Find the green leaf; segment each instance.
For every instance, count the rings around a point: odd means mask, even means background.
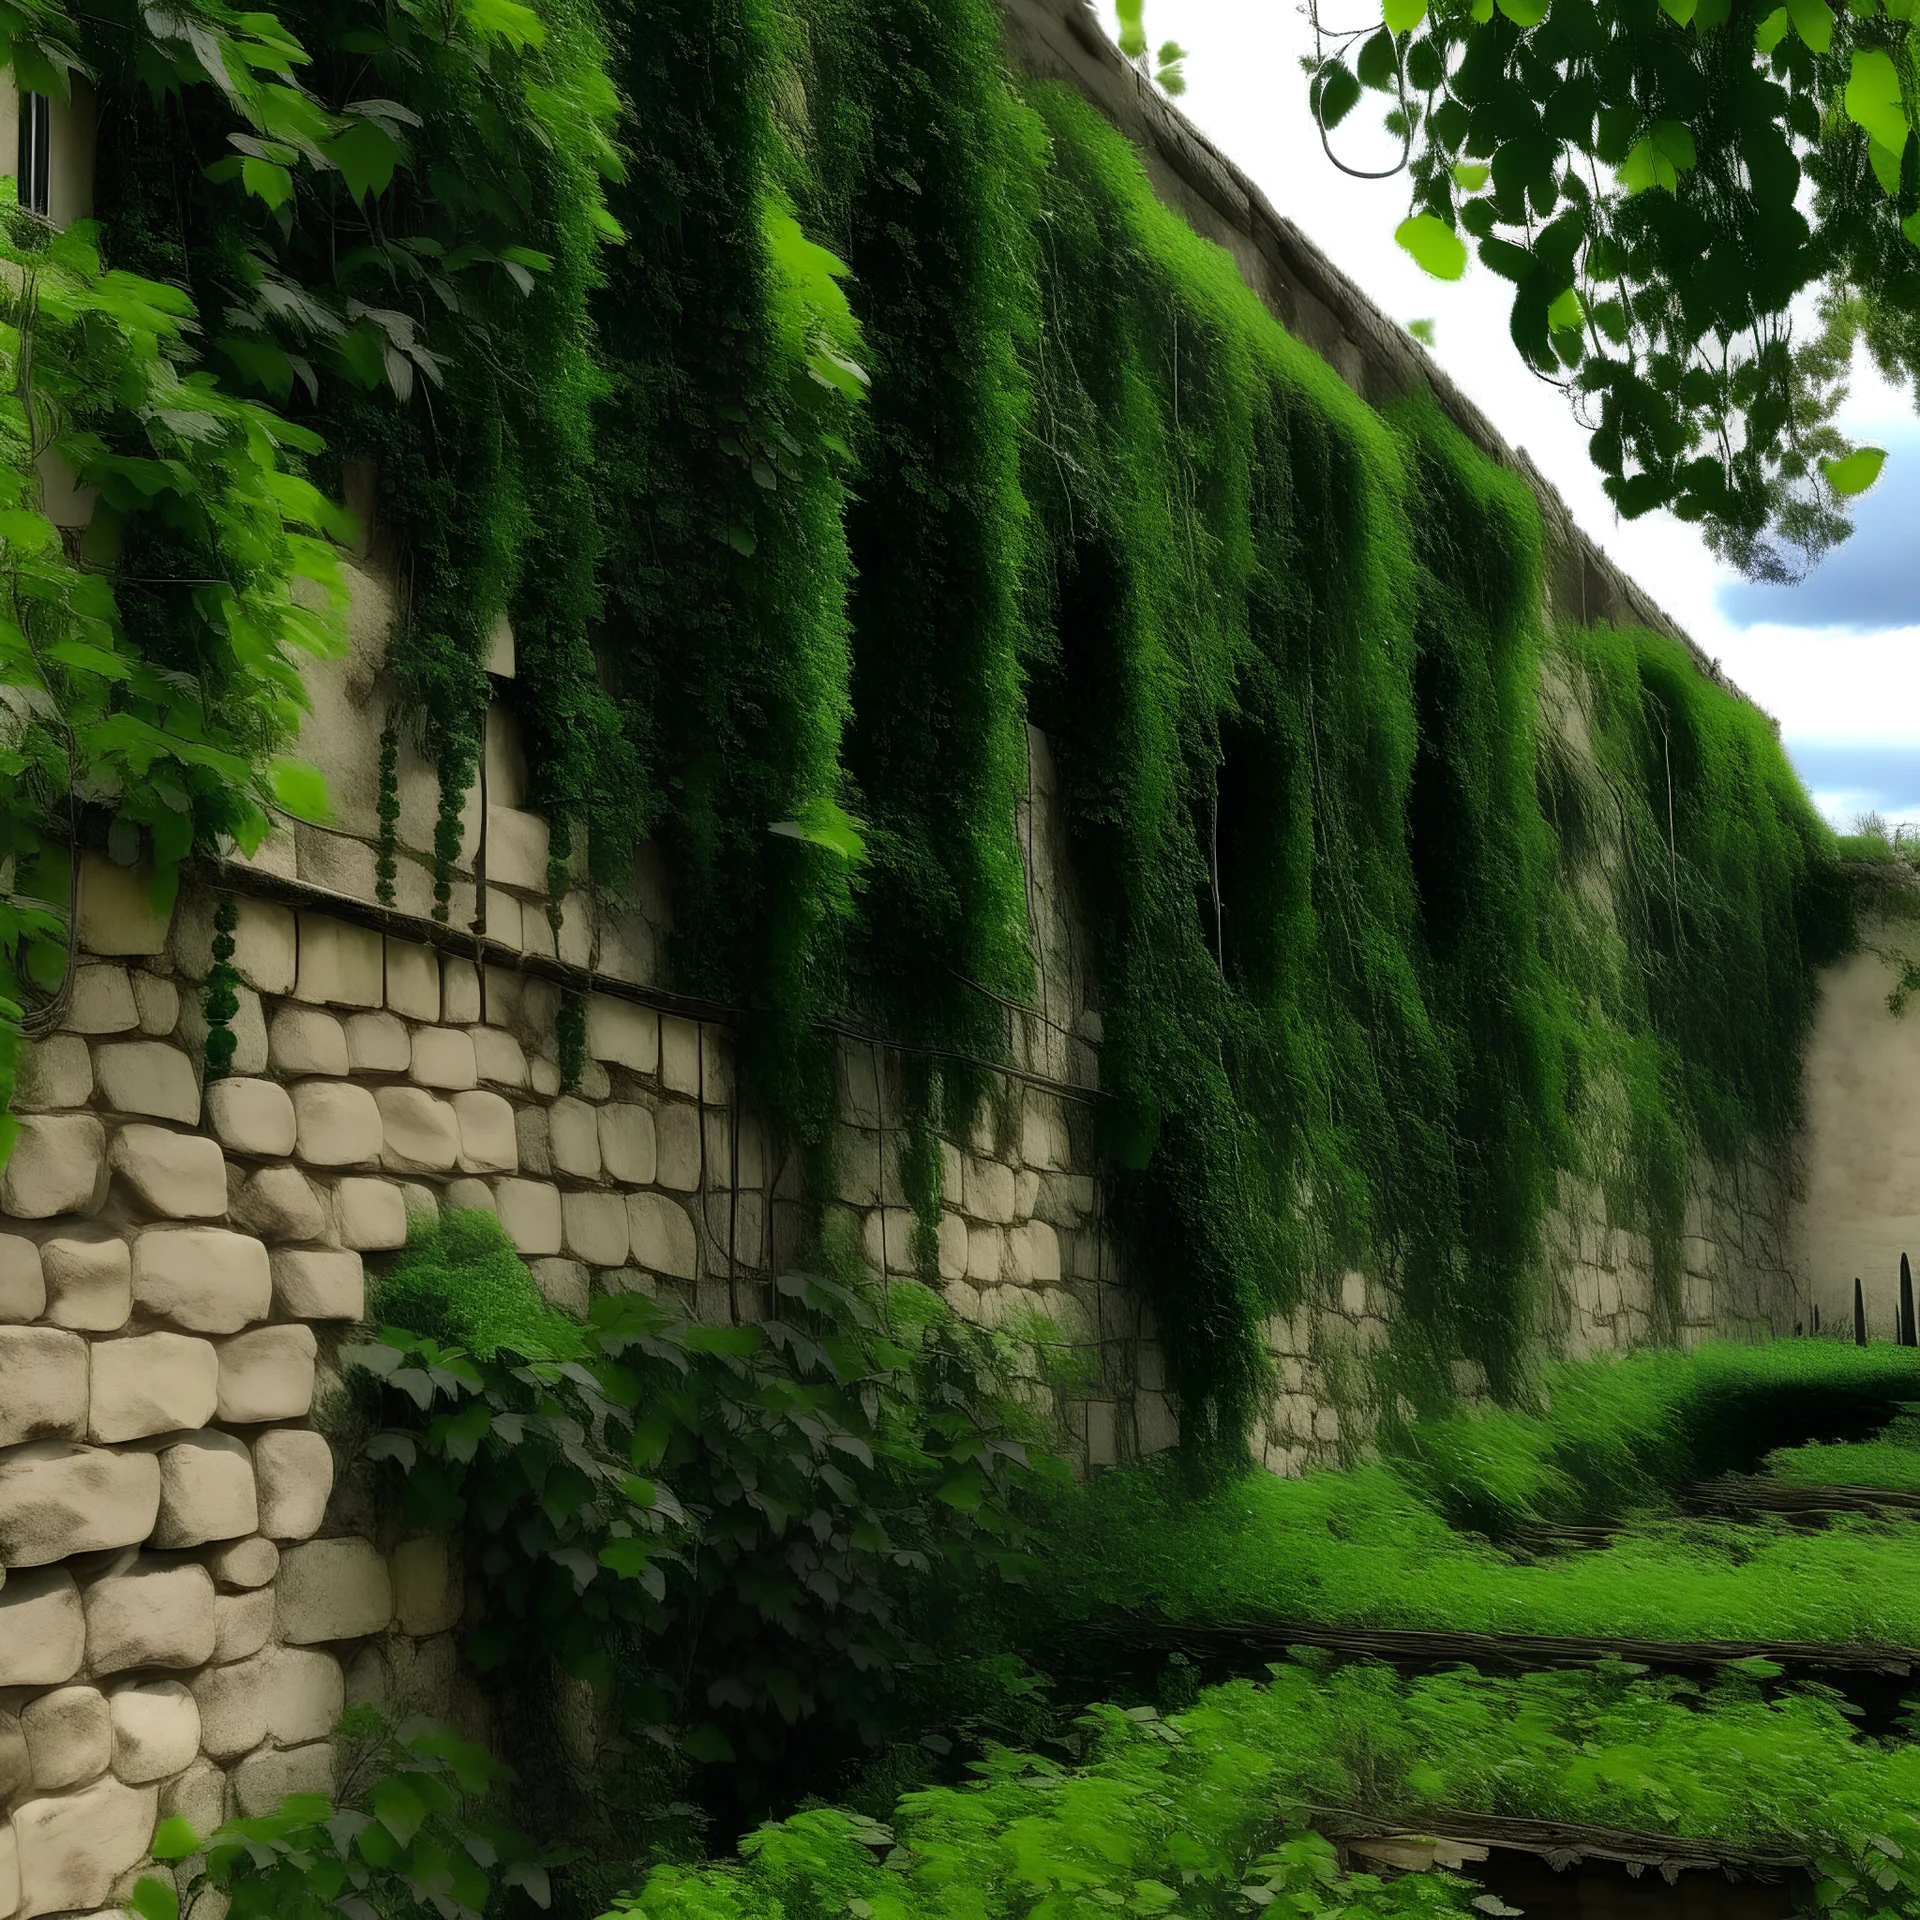
[[[1499,11],[1515,25],[1523,29],[1536,25],[1545,16],[1550,0],[1498,0]]]
[[[1387,0],[1384,9],[1384,21],[1388,30],[1395,35],[1403,35],[1412,32],[1426,17],[1428,10],[1428,0]]]
[[[1146,54],[1148,44],[1144,20],[1144,0],[1116,0],[1116,12],[1118,24],[1118,43],[1121,51],[1129,60],[1137,60]]]
[[[1679,25],[1684,27],[1694,19],[1698,0],[1659,0],[1662,10]]]
[[[323,823],[334,817],[324,775],[310,763],[282,756],[270,763],[267,772],[268,785],[276,806],[304,821]]]
[[[1361,95],[1360,82],[1354,73],[1342,63],[1330,62],[1322,71],[1317,83],[1316,104],[1321,125],[1328,130],[1337,127],[1357,103]]]
[[[1487,183],[1490,173],[1489,165],[1480,162],[1458,161],[1453,164],[1452,173],[1455,183],[1462,191],[1470,194],[1479,192]]]
[[[1790,23],[1788,9],[1783,6],[1776,9],[1762,20],[1756,31],[1756,48],[1762,56],[1770,55],[1789,31]]]
[[[178,1920],[179,1912],[178,1893],[174,1886],[156,1876],[148,1875],[138,1881],[128,1902],[130,1909],[142,1920]]]
[[[683,1737],[680,1748],[690,1759],[703,1764],[731,1764],[735,1759],[735,1751],[724,1732],[713,1722],[702,1724]]]
[[[1660,121],[1632,147],[1618,170],[1619,183],[1629,195],[1657,187],[1670,193],[1677,191],[1679,173],[1693,169],[1697,159],[1691,131],[1680,122]]]
[[[1831,48],[1834,25],[1834,14],[1827,0],[1787,0],[1785,11],[1797,36],[1817,55],[1825,55]]]
[[[1396,230],[1395,239],[1423,270],[1435,278],[1451,281],[1460,279],[1465,270],[1467,257],[1465,244],[1454,230],[1435,214],[1424,212],[1405,219]]]
[[[385,193],[390,185],[402,152],[396,140],[374,120],[362,118],[320,149],[324,156],[341,172],[351,197],[358,203]]]
[[[371,1795],[372,1810],[381,1825],[403,1847],[409,1844],[425,1818],[427,1810],[424,1801],[408,1781],[400,1777],[390,1777],[376,1784]]]
[[[817,796],[800,809],[795,819],[771,823],[768,831],[782,837],[797,839],[830,851],[850,869],[863,865],[867,859],[865,838],[852,818],[830,798]]]
[[[1548,325],[1551,330],[1580,329],[1585,325],[1585,305],[1576,289],[1568,288],[1549,306],[1547,317]]]
[[[241,164],[240,173],[243,186],[247,192],[262,199],[269,208],[277,210],[292,198],[293,188],[292,174],[287,167],[256,157],[246,157]]]
[[[149,1850],[155,1860],[169,1862],[186,1858],[201,1850],[202,1842],[190,1823],[182,1817],[174,1816],[162,1821],[155,1831]]]
[[[1838,460],[1822,461],[1822,470],[1830,486],[1837,495],[1848,497],[1858,496],[1872,487],[1879,478],[1887,457],[1886,450],[1875,446],[1862,446]]]
[[[1847,115],[1896,156],[1903,152],[1910,130],[1902,98],[1898,72],[1889,54],[1877,48],[1853,50],[1850,75],[1843,98]]]

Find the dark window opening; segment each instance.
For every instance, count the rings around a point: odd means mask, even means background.
[[[18,167],[17,172],[19,204],[27,210],[45,217],[50,211],[50,136],[51,106],[48,97],[32,92],[20,94]]]

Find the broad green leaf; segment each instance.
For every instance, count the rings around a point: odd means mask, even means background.
[[[241,180],[246,191],[263,200],[269,208],[277,210],[291,199],[293,191],[292,175],[287,167],[256,157],[246,157],[241,164]]]
[[[1396,241],[1424,271],[1436,278],[1450,281],[1460,279],[1465,270],[1467,257],[1465,244],[1454,230],[1435,214],[1424,212],[1405,219],[1395,231]]]
[[[1338,62],[1330,62],[1322,71],[1318,81],[1317,108],[1321,125],[1328,130],[1337,127],[1357,103],[1362,91],[1359,80],[1351,69]]]
[[[483,39],[504,41],[517,52],[544,45],[545,29],[537,13],[517,0],[463,0],[463,9],[468,25]]]
[[[1428,12],[1428,0],[1387,0],[1384,9],[1384,22],[1389,31],[1396,35],[1403,35],[1411,32],[1421,24]]]
[[[286,812],[305,821],[323,823],[331,819],[333,811],[324,775],[310,763],[283,756],[272,762],[267,771],[268,786],[276,804]]]
[[[1827,0],[1788,0],[1785,10],[1796,34],[1814,53],[1824,55],[1831,49],[1835,16]]]
[[[1535,25],[1545,16],[1550,0],[1498,0],[1499,10],[1515,25],[1524,29]]]
[[[406,1779],[395,1776],[376,1783],[371,1796],[372,1809],[381,1826],[403,1847],[410,1843],[426,1816],[427,1808],[419,1793]]]
[[[176,1816],[163,1820],[156,1829],[148,1850],[154,1859],[169,1862],[186,1858],[201,1850],[202,1842],[190,1823],[182,1817]]]
[[[179,1920],[179,1894],[173,1885],[157,1876],[148,1875],[142,1877],[136,1884],[128,1904],[139,1920]]]
[[[1852,497],[1865,493],[1878,480],[1887,458],[1886,450],[1873,446],[1861,446],[1839,460],[1822,461],[1822,471],[1834,492],[1843,497]]]
[[[1756,48],[1763,56],[1771,54],[1788,32],[1790,26],[1788,9],[1782,5],[1763,19],[1756,31]]]
[[[1694,19],[1698,0],[1660,0],[1661,9],[1680,26],[1686,26]]]
[[[1890,198],[1897,198],[1901,180],[1901,156],[1884,145],[1878,140],[1870,137],[1868,141],[1868,155],[1870,168],[1885,194]]]
[[[1847,115],[1896,156],[1903,152],[1910,130],[1902,97],[1898,72],[1891,57],[1879,48],[1853,50],[1850,75],[1843,98]]]
[[[1548,308],[1547,321],[1551,330],[1579,329],[1584,326],[1586,316],[1584,303],[1576,289],[1568,288]]]
[[[354,122],[347,130],[321,148],[321,152],[341,173],[351,196],[357,203],[384,193],[390,185],[402,152],[395,138],[372,119],[363,118]]]
[[[1458,161],[1453,164],[1452,173],[1455,183],[1462,191],[1470,194],[1479,192],[1486,184],[1490,175],[1490,167],[1484,163],[1467,161]]]
[[[718,1726],[710,1722],[700,1725],[684,1736],[680,1744],[683,1752],[694,1761],[704,1764],[728,1764],[735,1760],[735,1752],[728,1738]]]

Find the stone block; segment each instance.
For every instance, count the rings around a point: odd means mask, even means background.
[[[474,1041],[467,1031],[443,1027],[420,1027],[412,1035],[410,1076],[420,1085],[451,1091],[471,1089],[477,1084],[477,1068]]]
[[[112,1734],[107,1699],[96,1687],[70,1684],[42,1694],[23,1705],[18,1720],[28,1748],[33,1788],[41,1793],[81,1785],[108,1771],[112,1755]]]
[[[275,1251],[270,1257],[275,1305],[282,1314],[293,1319],[358,1321],[364,1312],[365,1292],[363,1260],[357,1251],[334,1249],[294,1249]]]
[[[452,1104],[460,1131],[461,1149],[458,1164],[463,1174],[513,1173],[519,1166],[513,1109],[501,1095],[487,1091],[465,1091],[454,1094]]]
[[[634,1262],[645,1270],[675,1278],[691,1280],[696,1276],[698,1257],[694,1223],[685,1208],[662,1195],[646,1193],[628,1196],[630,1248]]]
[[[663,1015],[660,1022],[660,1076],[662,1086],[668,1091],[712,1099],[714,1091],[709,1076],[712,1065],[712,1053],[699,1023]]]
[[[113,1035],[133,1031],[140,1023],[129,971],[124,965],[98,964],[81,965],[75,969],[70,1003],[64,1024],[74,1034],[93,1036]]]
[[[14,1799],[32,1784],[31,1761],[17,1715],[0,1708],[0,1807]],[[4,1885],[0,1885],[0,1915],[8,1911]]]
[[[862,1221],[862,1248],[865,1261],[874,1271],[895,1274],[913,1273],[912,1237],[915,1221],[910,1208],[875,1208],[868,1210]],[[719,1216],[730,1202],[727,1193],[716,1193],[710,1197],[710,1218],[716,1234],[725,1235]],[[740,1234],[742,1256],[759,1242]]]
[[[263,1240],[280,1242],[318,1239],[326,1232],[327,1217],[321,1198],[305,1174],[293,1167],[268,1167],[251,1174],[231,1201],[229,1217],[236,1227]]]
[[[1055,1229],[1044,1221],[1033,1218],[1014,1231],[1011,1237],[1016,1271],[1023,1280],[1041,1286],[1056,1284],[1063,1277],[1059,1239]]]
[[[588,995],[586,1015],[586,1040],[588,1056],[603,1063],[623,1066],[638,1073],[651,1074],[658,1070],[660,1051],[660,1020],[654,1010],[605,995]]]
[[[151,1455],[116,1453],[57,1439],[24,1444],[0,1456],[0,1564],[10,1568],[43,1566],[79,1553],[132,1545],[145,1540],[152,1531],[159,1501],[159,1468]]]
[[[431,1534],[400,1542],[391,1553],[391,1568],[396,1614],[401,1631],[417,1638],[451,1630],[459,1623],[462,1611],[460,1568],[445,1535]]]
[[[1001,1162],[970,1157],[964,1163],[962,1195],[963,1210],[973,1219],[997,1225],[1009,1225],[1015,1218],[1015,1182],[1013,1170]]]
[[[223,1421],[243,1425],[306,1417],[311,1408],[314,1390],[317,1342],[311,1327],[298,1323],[260,1327],[219,1343],[218,1415]]]
[[[361,1252],[391,1250],[405,1246],[407,1235],[407,1216],[404,1198],[398,1187],[384,1180],[365,1178],[345,1178],[338,1182],[333,1195],[338,1235],[344,1246]]]
[[[20,1236],[0,1234],[0,1325],[29,1322],[39,1318],[47,1311],[48,1297],[40,1249],[35,1243]]]
[[[345,1706],[345,1687],[339,1663],[331,1654],[274,1646],[235,1664],[210,1668],[191,1683],[200,1721],[202,1746],[214,1760],[231,1761],[270,1737],[287,1745],[329,1737]]]
[[[306,1428],[278,1428],[259,1435],[253,1448],[261,1531],[271,1541],[309,1539],[321,1525],[334,1482],[334,1461],[325,1436]]]
[[[17,1920],[35,1920],[38,1915],[101,1908],[117,1879],[145,1859],[157,1818],[158,1790],[151,1786],[130,1786],[108,1775],[80,1792],[25,1801],[13,1810],[13,1831],[18,1850],[21,1894]]]
[[[262,1589],[240,1593],[217,1593],[215,1603],[215,1646],[212,1660],[217,1665],[249,1657],[261,1650],[271,1638],[275,1615],[275,1603],[271,1590]]]
[[[386,940],[386,1006],[395,1013],[414,1021],[435,1022],[441,1018],[440,958],[432,948],[388,936]]]
[[[530,1078],[532,1091],[542,1098],[550,1099],[561,1091],[561,1079],[556,1061],[543,1056],[535,1056],[530,1063]]]
[[[546,1257],[529,1261],[529,1271],[541,1296],[550,1306],[578,1318],[586,1317],[591,1301],[591,1286],[588,1267],[571,1258]]]
[[[0,1917],[9,1920],[18,1913],[21,1896],[21,1887],[17,1838],[14,1828],[9,1824],[0,1825]]]
[[[83,854],[78,919],[79,945],[83,951],[106,957],[152,956],[165,952],[172,919],[171,905],[163,912],[153,904],[150,869],[124,867],[90,851]]]
[[[292,991],[296,975],[297,949],[295,914],[287,908],[254,898],[237,897],[232,962],[242,981],[255,991],[280,996]],[[211,967],[215,901],[210,895],[199,895],[183,906],[175,932],[174,949],[178,962],[191,977],[202,980]]]
[[[335,1781],[333,1749],[329,1742],[321,1741],[309,1745],[254,1754],[235,1767],[230,1777],[235,1809],[244,1818],[262,1817],[275,1811],[285,1799],[294,1794],[313,1794],[331,1797]]]
[[[197,1124],[200,1112],[200,1087],[193,1065],[185,1051],[162,1041],[143,1040],[106,1043],[94,1048],[94,1074],[102,1105],[115,1112],[170,1120],[186,1125]]]
[[[381,934],[322,915],[299,913],[298,960],[293,997],[312,1004],[373,1008],[383,1005],[385,989],[384,943]]]
[[[243,1440],[218,1431],[195,1433],[159,1451],[161,1494],[159,1513],[150,1545],[160,1549],[180,1549],[253,1534],[259,1522],[251,1456]]]
[[[423,1224],[430,1225],[438,1220],[440,1204],[438,1191],[432,1186],[416,1181],[403,1181],[399,1183],[410,1232],[417,1226]]]
[[[277,1591],[278,1619],[283,1639],[299,1647],[359,1637],[385,1630],[393,1616],[392,1583],[385,1559],[371,1543],[356,1536],[304,1542],[283,1550]]]
[[[558,1189],[550,1184],[515,1178],[496,1180],[493,1190],[495,1210],[515,1249],[524,1257],[559,1254],[563,1239],[562,1211]]]
[[[295,1151],[296,1123],[292,1100],[285,1088],[272,1081],[255,1078],[229,1078],[212,1083],[205,1093],[207,1119],[221,1143],[234,1152],[265,1157],[283,1157]]]
[[[653,1116],[656,1140],[656,1184],[674,1191],[691,1193],[699,1188],[701,1169],[701,1138],[698,1109],[674,1102],[657,1110]]]
[[[231,1334],[268,1314],[271,1304],[271,1277],[267,1250],[260,1240],[215,1227],[151,1227],[137,1233],[132,1246],[132,1291],[135,1304],[145,1312],[194,1333]]]
[[[203,1427],[214,1417],[217,1395],[218,1361],[213,1345],[203,1339],[165,1331],[92,1343],[90,1350],[90,1410],[86,1437],[99,1444],[113,1444]]]
[[[490,883],[542,896],[548,891],[549,830],[546,822],[535,814],[512,807],[490,805],[487,811],[486,865]]]
[[[344,1028],[337,1017],[308,1006],[286,1005],[278,1009],[269,1025],[269,1056],[274,1071],[284,1075],[316,1074],[344,1078],[351,1068]]]
[[[651,1185],[656,1179],[656,1146],[654,1120],[651,1111],[635,1104],[615,1102],[597,1109],[598,1144],[603,1171],[611,1178],[632,1185]]]
[[[554,1170],[547,1110],[537,1105],[529,1105],[515,1111],[516,1142],[519,1167],[522,1172],[543,1176],[551,1176]]]
[[[279,1550],[270,1538],[256,1537],[225,1543],[210,1550],[203,1558],[212,1576],[223,1589],[255,1589],[267,1586],[278,1572]],[[255,1443],[257,1493],[264,1514],[270,1501],[260,1455],[261,1441]]]
[[[482,1020],[479,974],[474,963],[444,955],[441,962],[442,998],[440,1018],[449,1025],[471,1026]]]
[[[496,1027],[484,1026],[471,1029],[470,1034],[474,1049],[477,1075],[481,1082],[523,1090],[529,1086],[529,1069],[524,1051],[518,1039]]]
[[[267,1024],[260,996],[247,986],[235,988],[236,1010],[227,1025],[235,1043],[228,1072],[244,1076],[262,1075],[268,1069],[270,1052]],[[179,1026],[179,1037],[194,1059],[203,1061],[209,1027],[200,997],[191,995],[183,1005]]]
[[[101,1122],[91,1115],[24,1116],[20,1119],[20,1130],[0,1180],[0,1211],[17,1219],[46,1219],[60,1214],[92,1211],[105,1168],[106,1136]]]
[[[350,1066],[354,1073],[405,1073],[411,1056],[411,1043],[407,1029],[401,1020],[389,1011],[356,1013],[347,1019],[345,1026]]]
[[[85,1626],[79,1591],[70,1573],[61,1567],[29,1572],[16,1567],[8,1573],[4,1587],[0,1587],[0,1687],[44,1686],[63,1683],[79,1672],[85,1652]]]
[[[595,1109],[578,1099],[564,1097],[555,1101],[548,1112],[549,1147],[556,1172],[581,1180],[598,1180],[601,1172],[598,1117]]]
[[[162,1820],[180,1818],[198,1835],[211,1834],[226,1818],[227,1774],[205,1758],[194,1761],[184,1772],[159,1787],[159,1815]],[[199,1920],[212,1920],[211,1910],[198,1905],[192,1910]]]
[[[48,1327],[0,1326],[0,1449],[36,1439],[80,1439],[86,1431],[87,1376],[87,1343],[74,1333]]]
[[[186,1770],[199,1754],[200,1729],[198,1708],[188,1687],[177,1680],[157,1680],[122,1684],[108,1698],[113,1772],[125,1783],[137,1785],[161,1780]]]
[[[179,1022],[181,998],[178,987],[170,980],[142,971],[131,975],[140,1032],[152,1037],[164,1037],[172,1034]]]
[[[629,1245],[629,1227],[626,1199],[615,1192],[568,1192],[562,1196],[563,1243],[568,1254],[597,1267],[618,1267],[626,1262]]]
[[[225,1159],[218,1144],[201,1136],[143,1124],[122,1126],[110,1145],[109,1162],[141,1208],[168,1219],[215,1219],[226,1214],[228,1202]]]
[[[354,1083],[323,1079],[301,1080],[292,1090],[299,1157],[310,1165],[330,1168],[363,1166],[378,1163],[384,1140],[380,1110],[371,1091]]]
[[[484,1181],[468,1176],[451,1181],[445,1189],[445,1203],[450,1209],[483,1211],[498,1214],[494,1194]]]
[[[124,1571],[111,1572],[94,1581],[83,1594],[89,1664],[95,1675],[149,1667],[192,1669],[204,1665],[211,1656],[215,1639],[213,1581],[204,1567],[194,1563],[141,1557]]]
[[[86,1042],[72,1034],[56,1034],[21,1046],[17,1065],[13,1109],[22,1112],[86,1106],[94,1091],[91,1058]]]
[[[967,1273],[970,1254],[970,1234],[964,1217],[954,1210],[944,1210],[940,1218],[938,1248],[938,1265],[941,1278],[947,1281],[962,1281]]]
[[[382,1086],[374,1095],[384,1129],[383,1163],[389,1170],[407,1172],[449,1172],[457,1164],[460,1148],[459,1128],[451,1105],[422,1088],[410,1086]]]

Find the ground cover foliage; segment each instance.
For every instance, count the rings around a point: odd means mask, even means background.
[[[1261,1323],[1356,1261],[1388,1272],[1403,1299],[1393,1390],[1434,1405],[1465,1358],[1514,1394],[1543,1321],[1541,1226],[1562,1173],[1596,1176],[1653,1248],[1660,1315],[1677,1315],[1687,1156],[1765,1150],[1790,1129],[1814,967],[1849,938],[1831,844],[1763,722],[1657,634],[1545,630],[1537,508],[1521,481],[1474,452],[1428,403],[1370,412],[1151,193],[1136,155],[1078,98],[1008,79],[988,0],[680,0],[646,12],[481,0],[448,10],[303,0],[277,15],[23,12],[8,30],[18,71],[51,87],[76,59],[100,81],[99,236],[108,259],[184,290],[215,392],[271,401],[298,422],[297,458],[326,485],[368,460],[406,611],[390,657],[408,727],[442,772],[432,878],[444,914],[488,688],[481,662],[498,616],[512,616],[536,804],[554,825],[554,884],[630,885],[635,836],[657,837],[675,876],[674,983],[749,1008],[749,1087],[824,1186],[832,1094],[828,1024],[883,1030],[910,1048],[906,1175],[930,1272],[944,1132],[965,1138],[1030,957],[1015,822],[1029,718],[1053,737],[1096,946],[1113,1201],[1153,1296],[1190,1456],[1231,1466],[1267,1383]],[[114,566],[127,583],[219,574],[199,521],[133,513]],[[121,853],[250,833],[254,817],[182,816],[145,789],[118,804]],[[123,623],[142,659],[204,653],[198,600],[144,587]],[[390,738],[381,819],[397,818]]]

